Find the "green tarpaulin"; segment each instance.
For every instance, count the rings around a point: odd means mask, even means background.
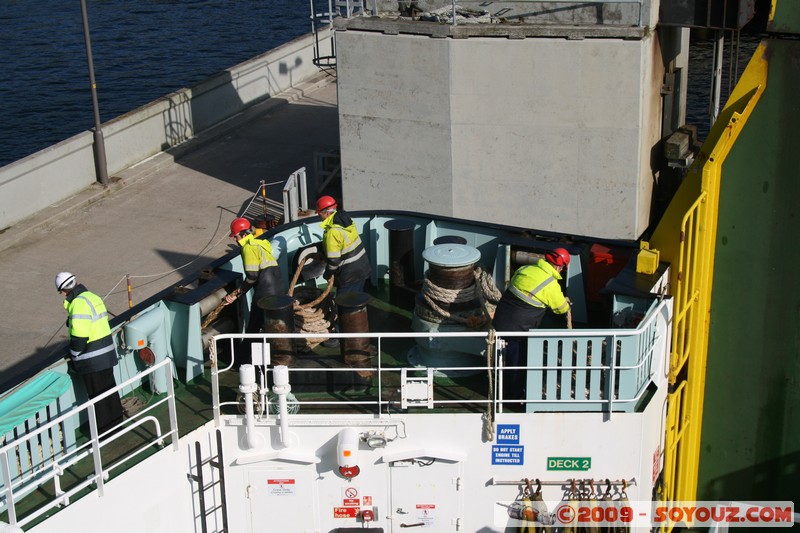
[[[4,435],[26,420],[30,418],[43,408],[55,401],[71,387],[71,378],[67,375],[48,370],[38,375],[21,387],[0,399],[0,435]]]

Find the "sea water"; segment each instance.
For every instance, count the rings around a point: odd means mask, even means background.
[[[182,88],[189,87],[227,68],[247,60],[311,31],[309,2],[294,0],[86,0],[101,123],[105,122]],[[1,0],[0,5],[0,100],[2,107],[0,126],[0,167],[94,127],[94,119],[80,0]]]
[[[86,0],[101,124],[182,88],[189,87],[221,71],[311,31],[309,2],[294,0]],[[94,127],[94,120],[80,0],[3,0],[0,4],[0,65],[4,66],[0,84],[1,119],[0,124],[0,167]],[[689,94],[687,100],[687,123],[696,125],[702,140],[709,129],[709,96],[711,88],[712,41],[699,35],[693,37],[689,68]],[[722,102],[752,53],[758,39],[750,37],[744,40],[735,69],[730,69],[734,62],[728,61],[723,65]]]

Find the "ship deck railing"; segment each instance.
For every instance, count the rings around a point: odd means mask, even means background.
[[[177,449],[178,431],[175,392],[172,386],[172,360],[166,359],[104,393],[53,417],[51,410],[57,407],[55,402],[29,418],[3,437],[5,443],[0,449],[0,520],[21,527],[36,521],[47,514],[69,504],[71,498],[78,497],[95,490],[102,496],[105,482],[113,474],[123,470],[140,461],[143,456],[163,447],[167,439],[171,439],[173,447]],[[97,403],[112,394],[119,394],[135,382],[147,379],[157,372],[169,377],[167,393],[141,410],[128,416],[119,424],[100,434],[95,413]],[[162,428],[161,418],[155,413],[166,409],[169,428]],[[81,436],[78,428],[82,426],[89,429]],[[124,446],[118,446],[119,441],[126,441]]]
[[[328,334],[346,346],[348,338],[369,339],[370,357],[357,367],[344,365],[339,348],[315,347],[311,352],[295,356],[302,365],[288,367],[292,395],[287,402],[290,412],[314,415],[410,413],[475,413],[511,411],[533,413],[574,412],[600,413],[609,418],[618,414],[640,412],[652,389],[666,385],[672,300],[656,300],[637,327],[626,329],[553,329],[522,332],[465,331],[457,332],[389,332]],[[102,495],[104,482],[161,449],[169,440],[176,449],[178,437],[213,419],[219,425],[223,415],[242,415],[244,399],[238,395],[237,342],[253,338],[265,354],[271,348],[270,339],[305,339],[319,334],[222,334],[212,338],[212,353],[204,374],[185,384],[172,378],[177,374],[170,357],[122,381],[113,390],[128,399],[162,376],[167,390],[150,394],[142,410],[130,413],[120,426],[102,434],[98,433],[94,410],[99,397],[79,404],[74,387],[5,434],[0,454],[0,520],[21,526],[34,524],[73,500],[95,491]],[[421,344],[427,348],[483,346],[472,364],[412,364],[406,355]],[[503,344],[510,337],[527,337],[529,364],[518,367],[503,366]],[[276,398],[270,391],[271,369],[266,366],[260,374],[261,384],[257,403],[260,415],[277,412]],[[523,399],[503,397],[503,385],[510,372],[524,372],[528,395]],[[233,356],[223,363],[226,351]]]
[[[635,329],[608,329],[537,330],[528,332],[465,331],[461,332],[409,332],[329,333],[326,337],[337,338],[344,347],[349,339],[369,340],[372,353],[369,364],[350,366],[344,363],[337,347],[335,354],[323,357],[322,364],[312,364],[320,357],[315,353],[297,356],[300,363],[288,367],[292,395],[287,404],[299,412],[321,414],[349,411],[374,413],[421,409],[445,412],[518,409],[521,403],[526,412],[605,412],[637,412],[653,388],[666,384],[671,304],[669,299],[654,302],[649,312]],[[483,354],[476,350],[474,365],[412,364],[403,355],[421,344],[428,347],[484,345]],[[285,333],[281,334],[221,334],[212,338],[213,353],[234,353],[243,341],[257,344],[256,353],[270,354],[272,340],[303,340],[320,334]],[[239,363],[232,357],[211,367],[213,414],[218,423],[226,406],[241,405],[241,398],[221,401],[221,381],[226,374],[236,373]],[[505,338],[527,338],[529,363],[524,366],[503,366]],[[269,389],[271,367],[257,357],[254,362],[262,379],[259,405],[264,413],[276,406]],[[525,372],[526,396],[522,398],[504,398],[504,382],[512,372]],[[228,387],[235,387],[234,379],[227,378]]]

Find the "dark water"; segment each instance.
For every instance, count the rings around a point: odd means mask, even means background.
[[[710,126],[710,100],[712,79],[713,57],[714,53],[713,48],[714,42],[703,33],[692,33],[689,63],[689,71],[686,112],[686,123],[696,125],[698,130],[698,137],[702,140],[707,136]],[[721,78],[719,112],[723,108],[726,100],[751,58],[761,39],[758,35],[750,34],[742,34],[737,45],[726,36],[726,40],[724,44]]]
[[[309,3],[299,0],[87,0],[87,4],[101,122],[107,121],[174,91],[191,86],[218,72],[311,31]],[[0,125],[0,167],[93,127],[94,123],[80,5],[80,0],[0,0],[0,46],[2,121]],[[694,39],[689,71],[690,89],[686,122],[696,124],[703,139],[708,131],[708,97],[710,89],[711,55],[710,40]],[[740,72],[752,51],[740,53]],[[723,80],[723,86],[727,94],[727,80]],[[728,75],[727,62],[722,72]]]
[[[86,0],[101,121],[109,120],[176,90],[194,85],[212,75],[311,31],[309,2],[300,0]],[[93,127],[94,123],[80,0],[0,0],[0,101],[2,105],[0,128],[0,167]]]

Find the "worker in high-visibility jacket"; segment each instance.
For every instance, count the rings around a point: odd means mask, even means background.
[[[565,248],[556,248],[532,265],[525,265],[516,270],[507,289],[498,303],[493,320],[493,328],[499,332],[527,331],[538,328],[548,310],[558,315],[566,315],[570,309],[570,302],[564,295],[559,282],[570,261],[570,254]],[[505,337],[506,347],[503,366],[527,366],[527,340],[523,337]],[[522,370],[505,372],[503,390],[505,399],[519,399],[525,397],[526,372]]]
[[[255,287],[250,310],[250,315],[246,329],[246,333],[261,333],[265,323],[265,317],[263,309],[258,304],[264,297],[287,294],[287,285],[276,260],[273,254],[272,246],[268,240],[256,238],[249,220],[242,217],[232,220],[230,237],[240,245],[245,278],[241,286],[224,297],[228,305],[251,289]]]
[[[56,290],[65,298],[64,307],[68,312],[67,325],[69,332],[69,354],[73,370],[82,376],[88,397],[92,399],[116,387],[113,369],[119,362],[112,336],[106,308],[101,298],[78,283],[75,276],[68,272],[60,272],[55,279]],[[98,431],[104,433],[123,421],[123,410],[118,393],[114,393],[96,403],[95,409]]]
[[[334,284],[337,297],[350,292],[364,292],[366,281],[371,276],[371,265],[364,246],[355,224],[349,215],[343,210],[339,209],[336,200],[330,196],[322,196],[317,200],[316,211],[322,221],[321,226],[324,231],[322,242],[322,247],[325,260],[325,270],[323,274],[324,279]],[[340,331],[335,308],[327,310],[332,317],[334,333]],[[330,347],[338,346],[340,340],[333,338],[322,342],[323,346]]]
[[[364,290],[365,283],[371,273],[371,266],[364,246],[352,219],[344,210],[340,210],[334,198],[330,196],[321,196],[317,202],[317,213],[322,220],[323,236],[323,248],[326,264],[324,279],[329,280],[333,277],[337,296],[349,292],[359,292]]]

